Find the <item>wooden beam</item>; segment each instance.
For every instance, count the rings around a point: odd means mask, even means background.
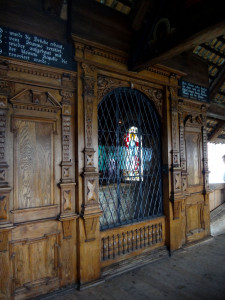
[[[225,122],[225,106],[220,104],[212,103],[211,103],[209,108],[207,112],[207,117],[210,117],[215,119],[224,120]]]
[[[215,67],[213,68],[221,69],[221,66],[218,65],[206,59],[205,58],[198,55],[194,53],[193,52],[193,56],[199,60],[200,60],[205,63],[209,65]]]
[[[143,61],[137,62],[133,65],[131,69],[135,71],[140,71],[148,67],[156,64],[160,64],[163,61],[168,60],[184,52],[195,48],[197,45],[202,44],[210,40],[214,39],[218,36],[224,34],[225,34],[225,21],[221,22],[203,30],[195,34],[181,42],[177,45],[167,50],[160,54],[153,57],[145,58]]]
[[[225,122],[221,120],[220,120],[213,131],[208,139],[209,142],[211,142],[215,141],[224,129],[225,125]]]
[[[218,75],[217,75],[215,79],[212,83],[209,89],[209,96],[210,100],[214,98],[214,97],[219,91],[219,90],[225,81],[225,66],[223,66],[223,67],[220,71]]]

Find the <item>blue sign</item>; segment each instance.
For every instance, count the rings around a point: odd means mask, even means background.
[[[179,94],[180,96],[191,99],[198,100],[204,102],[209,102],[208,89],[208,88],[198,85],[188,82],[181,80],[180,83],[181,89],[180,87]]]
[[[72,45],[66,45],[37,36],[29,34],[6,28],[0,26],[0,56],[8,57],[49,66],[76,71],[76,64],[73,57],[73,49]]]

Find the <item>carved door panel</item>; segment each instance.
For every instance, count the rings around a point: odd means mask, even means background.
[[[37,238],[15,241],[11,242],[11,255],[12,259],[13,271],[14,293],[17,299],[21,295],[30,291],[30,294],[33,295],[38,294],[37,288],[41,288],[42,285],[46,285],[57,287],[59,286],[59,233],[54,233],[47,236]]]
[[[192,132],[188,132],[185,134],[186,150],[187,167],[188,177],[188,185],[191,186],[197,185],[201,184],[202,177],[201,172],[201,133]]]

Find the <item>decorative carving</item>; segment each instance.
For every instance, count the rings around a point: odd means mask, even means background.
[[[85,135],[86,145],[87,147],[91,147],[92,143],[92,133],[93,113],[93,105],[95,94],[95,84],[96,80],[95,78],[96,74],[96,70],[95,66],[82,63],[81,66],[83,70],[84,74],[83,75],[83,89],[84,105],[84,109],[85,129]]]
[[[182,170],[186,170],[186,161],[181,161],[181,168]]]
[[[92,125],[93,119],[92,121],[93,113],[93,99],[91,98],[87,98],[89,99],[86,99],[85,111],[85,115],[86,131],[87,147],[90,147],[92,144]]]
[[[94,97],[95,81],[95,79],[94,78],[89,76],[85,76],[83,81],[84,87],[84,94],[85,96],[89,96]],[[90,99],[89,98],[89,101],[92,102],[94,101],[90,101]]]
[[[0,169],[0,179],[1,181],[5,181],[6,171],[5,169]]]
[[[175,174],[174,179],[174,181],[175,191],[180,190],[181,190],[181,175],[182,174],[179,173]]]
[[[85,203],[86,207],[95,203],[98,207],[99,206],[98,199],[97,194],[98,196],[98,175],[97,173],[93,173],[89,175],[87,172],[85,175]]]
[[[64,190],[63,193],[63,207],[64,211],[68,211],[69,210],[70,212],[71,208],[71,197],[72,195],[71,190]]]
[[[63,176],[64,178],[67,177],[65,178],[70,177],[70,168],[68,167],[63,167]]]
[[[181,202],[179,201],[174,201],[173,206],[173,219],[176,220],[174,219],[179,219],[180,215],[181,207]]]
[[[46,77],[48,78],[60,80],[61,78],[61,74],[55,72],[49,71],[41,70],[37,68],[31,67],[26,67],[19,65],[13,64],[9,64],[9,71],[19,72],[42,77],[46,78]]]
[[[72,219],[68,220],[62,221],[63,235],[63,239],[71,239],[72,237],[73,228],[74,224],[74,219]]]
[[[176,112],[172,112],[172,135],[173,149],[176,150],[177,150],[177,145],[178,147],[177,141],[178,125],[177,114]]]
[[[5,137],[6,121],[6,111],[2,110],[0,110],[0,160],[4,160],[5,156]]]
[[[108,77],[107,76],[99,75],[98,78],[98,102],[100,102],[104,97],[106,95],[111,91],[115,89],[115,88],[124,87],[129,87],[129,85],[128,81],[123,81]]]
[[[52,113],[57,113],[58,110],[61,109],[61,106],[57,100],[48,92],[43,92],[32,90],[25,89],[10,99],[11,105],[12,103],[13,108],[30,110],[34,110]]]
[[[74,191],[75,183],[74,183],[68,182],[70,183],[60,183],[61,195],[61,206],[60,219],[66,217],[72,217],[75,215],[74,210],[75,209],[74,204],[74,199],[75,193]]]
[[[2,59],[0,59],[0,77],[1,75],[4,79],[7,75],[7,73],[9,69],[9,65],[7,61]]]
[[[92,154],[87,154],[86,157],[86,163],[87,167],[93,167],[94,165],[94,154],[90,153]]]
[[[0,188],[0,226],[1,228],[1,224],[9,223],[9,210],[8,212],[9,204],[9,194],[11,190],[11,188],[7,187],[5,188]]]
[[[161,243],[163,240],[162,223],[154,223],[156,224],[147,225],[139,228],[135,228],[131,230],[117,233],[101,238],[101,260],[104,261],[115,258],[119,256],[125,255],[138,250],[142,248],[148,248],[158,243]]]
[[[5,194],[1,195],[0,193],[0,221],[1,219],[5,220],[7,219],[8,205],[8,195]]]
[[[178,156],[180,156],[179,153],[180,152],[177,152],[173,151],[173,165],[176,166],[174,167],[179,166],[180,157]]]
[[[95,76],[96,67],[95,66],[90,64],[82,63],[81,66],[84,71],[85,76]]]
[[[152,88],[144,86],[142,86],[141,89],[154,103],[157,110],[160,116],[162,117],[162,108],[163,98],[163,94],[162,90]]]
[[[11,82],[6,81],[2,80],[0,80],[0,95],[3,95],[8,96],[14,93],[14,84]]]
[[[94,166],[94,154],[95,152],[93,148],[85,148],[84,151],[85,158],[85,162],[84,171],[87,172],[94,172],[96,168]]]
[[[61,162],[62,170],[62,175],[61,182],[63,183],[68,182],[72,182],[72,178],[70,178],[70,173],[71,175],[70,169],[72,165],[71,160],[71,99],[73,95],[73,93],[63,90],[60,93],[62,97],[62,103],[61,101],[62,109],[62,164]]]
[[[184,120],[184,126],[193,127],[199,127],[203,126],[203,121],[201,113],[200,115],[189,115],[191,114],[187,115],[185,119]]]
[[[161,75],[166,77],[169,78],[170,74],[169,72],[166,72],[160,69],[152,67],[153,66],[148,67],[145,69],[152,73]]]
[[[186,177],[182,177],[182,189],[184,192],[187,191],[187,177],[185,176]]]
[[[8,99],[7,101],[7,96],[0,95],[0,109],[4,108],[5,110],[7,108],[7,104],[9,103],[7,103]]]
[[[65,88],[73,88],[77,85],[75,84],[76,82],[76,77],[71,75],[72,74],[67,73],[63,73],[61,77],[62,86]]]
[[[87,197],[87,201],[89,202],[93,202],[91,201],[95,202],[97,200],[96,193],[96,189],[97,183],[96,185],[96,180],[89,180],[87,184],[88,192]]]
[[[99,223],[99,216],[94,217],[92,216],[83,216],[84,221],[84,225],[86,238],[85,242],[89,242],[95,240],[96,228]]]
[[[71,123],[71,117],[67,116],[63,116],[62,119],[62,146],[63,162],[70,162],[71,160],[70,155],[70,151],[71,135],[70,131]]]

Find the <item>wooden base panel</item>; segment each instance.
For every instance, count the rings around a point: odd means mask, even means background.
[[[163,258],[169,256],[169,251],[168,251],[166,246],[165,246],[152,250],[148,249],[148,251],[143,253],[138,256],[132,257],[128,259],[102,268],[102,278],[107,279],[117,276],[125,272],[130,271],[134,269],[142,266],[151,262],[153,262]]]

